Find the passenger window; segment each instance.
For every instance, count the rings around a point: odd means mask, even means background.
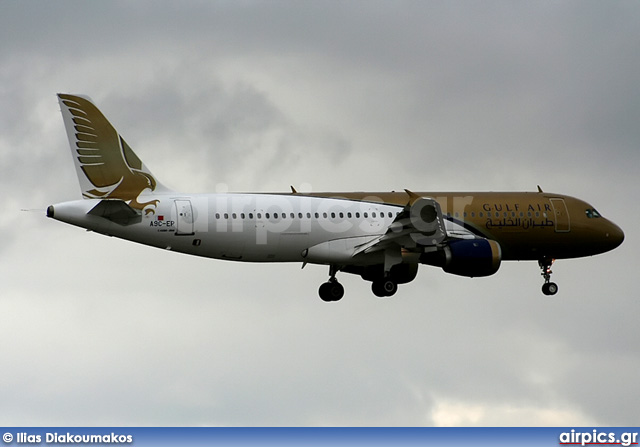
[[[229,217],[228,213],[224,213],[224,218],[226,219],[230,218]]]
[[[348,218],[352,218],[352,213],[350,212],[348,212],[347,215]]]
[[[323,217],[326,218],[327,218],[327,213],[325,213],[327,212],[323,213]]]
[[[220,214],[218,213],[215,214],[216,219],[220,219]]]
[[[340,212],[339,215],[340,218],[344,218],[344,213]]]
[[[355,213],[356,218],[360,218],[360,213],[358,212]]]
[[[233,219],[236,219],[237,218],[237,214],[235,213],[233,213],[232,216]]]
[[[364,212],[363,215],[364,218],[368,218],[368,213],[366,212]]]
[[[303,218],[303,214],[302,213],[298,213],[298,216],[301,220]]]
[[[332,218],[335,218],[336,217],[335,212],[332,212],[331,215]]]
[[[307,213],[306,216],[307,218],[311,218],[311,214],[309,213]]]
[[[253,213],[249,213],[249,219],[253,219]]]

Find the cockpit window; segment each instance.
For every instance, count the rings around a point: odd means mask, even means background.
[[[601,215],[597,210],[593,209],[588,209],[587,208],[586,213],[587,218],[598,218],[602,217]]]

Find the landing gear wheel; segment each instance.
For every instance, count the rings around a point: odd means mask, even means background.
[[[557,284],[550,281],[552,272],[551,267],[555,259],[544,258],[539,261],[539,265],[542,271],[541,275],[542,275],[545,281],[542,287],[542,293],[548,296],[554,295],[558,292],[558,288]]]
[[[398,286],[396,282],[390,279],[385,279],[383,282],[382,286],[387,296],[389,297],[393,295],[397,292]]]
[[[381,281],[374,281],[372,284],[372,291],[377,297],[381,297],[381,298],[386,296],[386,293],[384,289]]]
[[[546,295],[554,295],[557,293],[558,289],[557,283],[549,282],[545,283],[542,287],[542,292]]]
[[[322,284],[321,285],[319,289],[319,295],[322,300],[326,302],[328,302],[332,301],[331,296],[330,290],[331,286],[331,283],[327,282],[326,282]]]
[[[344,295],[344,287],[336,280],[322,283],[319,289],[319,295],[322,300],[326,302],[332,302],[339,301]]]
[[[335,276],[339,270],[339,266],[335,265],[330,265],[329,274],[330,277],[328,281],[322,284],[319,289],[319,295],[322,300],[326,302],[333,302],[338,301],[343,298],[344,294],[344,288],[338,281]]]
[[[372,282],[372,291],[376,296],[381,297],[389,297],[393,295],[397,292],[398,287],[396,282],[388,278]]]

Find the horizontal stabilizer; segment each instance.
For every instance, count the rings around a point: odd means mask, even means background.
[[[121,200],[102,200],[87,213],[95,216],[102,217],[120,225],[128,225],[142,221],[141,220],[141,213],[131,207]]]

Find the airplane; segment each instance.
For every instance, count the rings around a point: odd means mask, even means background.
[[[613,250],[624,241],[624,231],[586,202],[570,196],[545,192],[538,185],[537,192],[414,192],[410,190],[381,192],[303,193],[292,187],[289,193],[266,193],[188,194],[172,190],[160,183],[91,100],[83,95],[57,94],[83,198],[51,205],[45,213],[48,217],[95,232],[163,249],[215,259],[248,262],[291,262],[329,266],[329,279],[319,287],[320,298],[327,302],[339,301],[344,295],[344,288],[335,276],[340,272],[354,274],[371,283],[372,293],[381,298],[396,294],[399,285],[414,281],[420,264],[442,268],[445,272],[466,277],[483,277],[495,274],[503,261],[538,261],[544,280],[542,290],[545,295],[556,295],[559,286],[551,280],[551,266],[555,260],[591,256]]]

